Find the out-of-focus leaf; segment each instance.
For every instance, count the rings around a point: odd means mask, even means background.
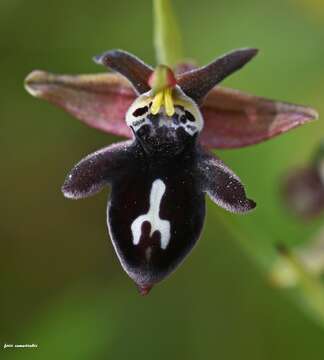
[[[236,90],[216,87],[207,96],[202,107],[202,112],[204,117],[205,125],[200,139],[203,144],[209,147],[216,148],[233,148],[246,146],[258,143],[278,135],[312,120],[318,117],[317,112],[311,108],[267,99],[247,94]]]
[[[314,319],[318,323],[323,327],[324,321],[324,287],[319,278],[314,275],[314,269],[310,268],[310,259],[307,259],[307,264],[300,253],[299,255],[285,248],[282,248],[278,250],[281,254],[281,259],[285,261],[286,271],[285,280],[289,280],[288,286],[292,286],[293,276],[295,280],[294,290],[297,295],[295,298]],[[278,282],[279,278],[275,276],[275,269],[272,275],[272,279],[276,285],[280,285]],[[291,273],[290,278],[287,276],[289,272]],[[290,295],[294,295],[292,291]],[[281,278],[282,281],[285,278]]]
[[[298,262],[302,265],[305,271],[319,278],[324,272],[324,228],[322,228],[318,235],[315,238],[308,241],[304,244],[290,250],[290,257],[292,256],[296,258]],[[292,287],[297,285],[299,281],[298,271],[297,273],[294,267],[291,266],[286,256],[280,256],[278,260],[274,265],[270,276],[274,284],[280,287]]]
[[[154,40],[157,60],[158,64],[162,64],[167,65],[171,67],[183,60],[182,53],[182,46],[181,37],[176,18],[173,12],[171,4],[171,0],[154,0],[154,25],[155,29],[154,34]]]
[[[28,92],[34,96],[48,101],[60,107],[89,126],[120,136],[131,137],[131,132],[125,122],[125,114],[131,104],[135,99],[136,95],[129,82],[120,75],[116,74],[80,75],[58,75],[52,74],[42,71],[34,71],[25,79],[25,86]]]
[[[309,13],[312,18],[317,20],[318,21],[322,21],[322,20],[324,16],[324,4],[322,0],[293,0],[292,2],[299,7],[303,15]]]
[[[118,331],[118,327],[120,322],[115,313],[112,309],[118,306],[111,296],[107,296],[107,293],[100,292],[93,295],[82,292],[73,292],[64,296],[64,298],[56,301],[53,307],[43,311],[39,315],[41,320],[37,323],[34,319],[34,325],[28,327],[28,331],[21,331],[14,340],[16,344],[37,344],[38,348],[16,349],[6,349],[4,353],[4,360],[14,360],[40,360],[44,359],[51,360],[63,359],[76,360],[86,360],[100,358],[108,350]]]

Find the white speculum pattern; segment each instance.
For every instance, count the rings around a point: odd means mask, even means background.
[[[136,99],[129,109],[126,116],[126,121],[127,125],[133,128],[135,132],[145,125],[155,125],[159,127],[164,126],[175,129],[182,127],[188,134],[192,136],[196,133],[201,131],[203,127],[203,119],[199,109],[192,99],[185,95],[179,87],[174,90],[174,106],[175,112],[173,116],[168,116],[165,112],[164,106],[162,106],[158,114],[154,115],[151,112],[152,96],[151,91],[140,96]]]
[[[152,236],[155,231],[159,231],[160,235],[160,247],[164,250],[166,249],[169,243],[171,235],[170,232],[170,221],[161,219],[159,214],[160,212],[161,202],[163,197],[166,190],[166,187],[163,181],[157,178],[152,184],[150,195],[150,200],[149,209],[147,213],[139,216],[132,222],[131,229],[133,237],[133,244],[138,246],[142,233],[142,226],[144,222],[149,222],[151,226],[150,236]]]

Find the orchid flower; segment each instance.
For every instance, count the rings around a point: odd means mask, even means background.
[[[228,211],[235,213],[247,213],[255,207],[255,202],[247,197],[244,187],[239,177],[208,150],[237,148],[259,143],[289,130],[316,118],[318,114],[310,108],[261,98],[218,86],[221,81],[244,66],[257,54],[257,50],[249,48],[236,50],[222,56],[203,67],[194,68],[186,64],[173,69],[161,63],[154,69],[133,55],[121,50],[110,51],[94,58],[95,62],[115,72],[92,75],[55,75],[41,71],[34,71],[26,79],[26,87],[30,94],[46,100],[63,109],[91,127],[129,139],[106,147],[87,156],[73,167],[62,186],[64,196],[71,199],[80,199],[96,194],[107,186],[112,187],[107,210],[107,222],[111,240],[123,268],[134,281],[142,294],[148,293],[152,286],[165,278],[181,263],[197,242],[201,233],[205,216],[205,194],[209,196],[214,203]]]

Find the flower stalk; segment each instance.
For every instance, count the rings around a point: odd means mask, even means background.
[[[157,64],[163,64],[172,67],[178,64],[183,59],[182,52],[182,43],[180,31],[178,25],[170,0],[154,0],[153,3],[154,27],[154,42],[157,60]]]

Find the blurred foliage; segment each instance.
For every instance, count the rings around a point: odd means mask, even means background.
[[[50,105],[33,99],[23,90],[22,82],[27,73],[38,68],[59,73],[89,73],[103,70],[91,62],[91,57],[108,49],[119,48],[131,51],[154,65],[155,59],[152,43],[152,1],[123,1],[116,2],[106,0],[55,2],[12,0],[0,0],[1,89],[0,126],[1,176],[0,269],[2,289],[0,301],[0,343],[38,343],[39,349],[1,349],[1,358],[30,358],[97,359],[117,358],[192,359],[217,357],[228,359],[322,359],[323,328],[303,311],[305,288],[285,290],[289,297],[284,296],[282,291],[272,288],[268,273],[278,259],[275,245],[282,242],[288,249],[305,243],[323,222],[321,218],[311,223],[304,223],[292,217],[282,205],[279,196],[279,180],[286,169],[307,161],[323,134],[324,125],[319,121],[262,144],[243,149],[216,152],[244,180],[250,197],[257,201],[257,210],[246,216],[228,214],[208,201],[208,213],[204,232],[199,244],[180,269],[166,281],[157,286],[147,298],[141,298],[120,267],[108,238],[105,222],[106,192],[81,202],[65,201],[59,190],[66,173],[76,161],[92,151],[118,140],[86,127]],[[323,114],[324,73],[323,62],[324,23],[320,15],[324,7],[323,3],[290,0],[258,1],[201,1],[174,0],[184,39],[185,55],[206,63],[218,55],[236,47],[254,46],[261,49],[260,55],[241,72],[227,80],[225,85],[260,95],[313,106]],[[295,307],[289,298],[301,305]]]

